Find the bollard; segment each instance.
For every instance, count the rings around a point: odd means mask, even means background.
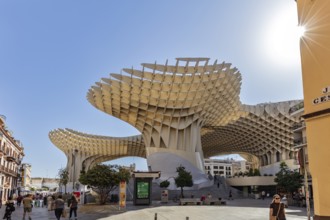
[[[189,220],[189,217],[186,217],[186,220]]]
[[[157,220],[157,213],[155,213],[155,215],[154,220]]]

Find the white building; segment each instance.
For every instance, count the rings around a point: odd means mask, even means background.
[[[0,197],[4,203],[8,198],[10,196],[17,192],[20,186],[19,166],[24,156],[23,147],[20,141],[15,139],[12,132],[8,129],[5,123],[6,116],[0,115]]]
[[[204,159],[204,163],[206,175],[207,174],[213,175],[211,176],[217,175],[225,177],[232,176],[233,174],[233,161],[231,160],[212,159],[211,159]]]
[[[242,173],[243,174],[249,171],[252,167],[252,163],[245,160],[242,160],[236,161],[232,159],[204,159],[205,170],[206,174],[208,174],[213,175],[211,176],[217,175],[225,177],[230,177],[236,174]]]
[[[57,178],[48,178],[38,177],[34,177],[32,178],[31,179],[31,187],[38,189],[47,188],[50,190],[54,190],[54,189],[59,187],[59,179]]]

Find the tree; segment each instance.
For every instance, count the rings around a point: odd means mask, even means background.
[[[184,168],[181,164],[177,169],[176,171],[178,174],[179,175],[175,178],[175,182],[176,186],[181,188],[181,198],[184,198],[183,191],[183,187],[189,187],[193,186],[193,182],[191,173],[185,170],[185,166]]]
[[[259,169],[254,169],[254,171],[253,175],[256,176],[261,176]]]
[[[302,185],[303,181],[303,177],[299,172],[293,171],[290,170],[285,162],[282,162],[280,165],[280,170],[277,174],[276,172],[276,178],[273,180],[277,183],[277,187],[285,191],[286,192],[290,192],[291,194],[299,189]]]
[[[120,181],[124,181],[128,182],[130,176],[130,172],[126,169],[120,166],[116,165],[107,165],[101,164],[103,165],[97,165],[93,167],[86,172],[81,172],[79,182],[91,188],[100,195],[100,204],[103,205],[107,202],[110,193],[118,187]]]
[[[254,173],[252,168],[250,168],[248,174],[249,177],[254,176]]]
[[[58,173],[59,179],[59,185],[64,185],[65,187],[65,194],[66,192],[66,186],[69,180],[69,174],[66,168],[62,168],[58,170],[60,171]]]

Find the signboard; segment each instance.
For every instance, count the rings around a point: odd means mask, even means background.
[[[159,178],[160,176],[160,172],[134,172],[133,175],[136,178]]]
[[[145,199],[149,198],[149,182],[145,181],[137,182],[137,198],[140,199]]]
[[[125,208],[126,206],[126,181],[121,181],[119,187],[119,207],[121,208]]]
[[[322,95],[319,96],[313,99],[313,104],[315,105],[330,101],[330,86],[328,86],[322,89]]]

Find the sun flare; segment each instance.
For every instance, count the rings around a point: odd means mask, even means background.
[[[304,36],[306,30],[304,26],[298,26],[297,28],[297,32],[298,38],[300,38]]]
[[[299,40],[303,35],[305,31],[304,26],[298,26],[298,20],[297,15],[295,11],[289,8],[281,10],[279,14],[275,15],[275,16],[268,25],[267,32],[266,32],[264,49],[266,52],[270,60],[280,65],[290,65],[294,64],[300,60],[299,45]]]

